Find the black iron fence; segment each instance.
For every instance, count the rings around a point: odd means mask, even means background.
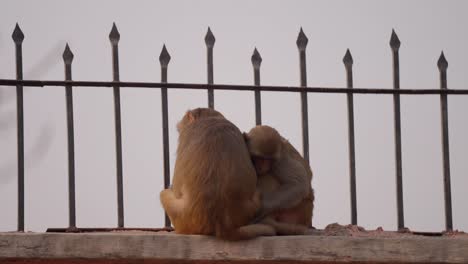
[[[394,117],[397,213],[398,229],[404,229],[403,197],[400,105],[400,95],[423,95],[436,94],[440,95],[442,138],[444,195],[445,201],[445,222],[446,230],[452,230],[452,207],[451,194],[447,95],[453,95],[468,94],[468,89],[459,89],[455,90],[447,88],[447,70],[448,64],[442,51],[437,64],[440,76],[440,89],[400,89],[399,66],[399,53],[400,41],[393,30],[391,35],[390,46],[393,57],[393,89],[371,89],[353,88],[353,74],[352,69],[353,59],[349,50],[346,51],[343,61],[346,70],[347,88],[333,88],[307,87],[306,50],[308,40],[301,28],[296,43],[299,51],[300,69],[300,86],[296,87],[280,86],[261,86],[260,81],[260,68],[262,59],[256,48],[251,58],[254,72],[254,85],[233,85],[213,84],[213,50],[215,42],[215,38],[209,27],[205,39],[207,50],[207,84],[179,83],[167,83],[167,76],[168,66],[171,58],[165,46],[160,53],[161,83],[147,82],[121,82],[119,76],[119,52],[118,47],[120,35],[114,23],[109,36],[112,52],[113,81],[72,81],[72,68],[73,54],[67,43],[63,55],[65,70],[65,81],[35,80],[23,80],[22,49],[24,35],[17,23],[12,35],[16,50],[16,79],[0,79],[0,85],[9,86],[16,86],[17,98],[18,179],[18,231],[24,231],[24,135],[23,102],[23,87],[61,86],[65,87],[66,99],[68,135],[68,162],[69,226],[68,230],[76,230],[74,141],[73,100],[73,87],[112,87],[114,94],[115,118],[116,160],[118,228],[124,228],[124,218],[121,125],[120,87],[161,88],[164,171],[164,185],[166,189],[170,184],[168,117],[168,103],[167,90],[172,88],[183,89],[202,89],[208,91],[208,107],[214,108],[214,90],[225,90],[254,91],[254,97],[256,124],[261,124],[261,91],[300,93],[301,99],[303,150],[303,157],[309,162],[308,102],[307,93],[342,93],[347,94],[350,192],[351,210],[351,224],[357,224],[356,180],[354,130],[354,111],[353,94],[393,94]],[[166,227],[170,227],[170,221],[166,215],[165,223]]]

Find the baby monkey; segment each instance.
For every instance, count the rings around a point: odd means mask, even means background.
[[[261,125],[253,128],[248,133],[244,133],[244,137],[257,173],[257,189],[262,193],[262,206],[257,215],[255,220],[274,227],[279,235],[293,235],[312,234],[312,216],[314,197],[314,193],[311,186],[312,172],[309,165],[292,145],[285,139],[273,128],[269,126]]]

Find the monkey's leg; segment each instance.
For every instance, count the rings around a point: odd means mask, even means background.
[[[249,239],[254,238],[260,236],[273,236],[277,234],[275,228],[269,225],[261,223],[255,223],[239,227],[236,231],[240,238],[241,239]],[[261,193],[257,190],[254,194],[251,200],[247,201],[244,205],[244,210],[251,211],[253,216],[261,206]]]
[[[185,202],[183,198],[178,198],[176,197],[174,192],[170,189],[164,189],[160,194],[160,200],[162,204],[164,209],[172,222],[176,222],[178,217],[180,216],[183,211],[185,207]]]
[[[271,226],[263,224],[250,224],[252,225],[248,225],[240,227],[237,231],[242,239],[249,239],[254,238],[260,236],[272,236],[276,235],[276,233],[275,229]]]
[[[261,221],[262,224],[265,224],[270,226],[274,228],[278,235],[301,235],[312,234],[310,233],[309,232],[309,228],[303,225],[287,223],[279,222],[269,216]]]
[[[223,238],[230,240],[240,240],[251,239],[260,236],[272,236],[276,235],[276,231],[272,226],[260,223],[256,223],[254,224],[250,224],[239,227],[233,230],[227,230],[227,231],[220,229],[217,230],[217,235]],[[248,218],[244,220],[250,221],[248,219],[254,216],[256,212],[260,207],[261,203],[260,198],[260,194],[257,190],[251,198],[238,205],[240,208],[240,212],[244,212]],[[228,223],[230,219],[225,219],[225,222]]]
[[[234,230],[232,230],[228,232],[224,232],[221,234],[216,234],[222,238],[229,240],[243,240],[250,239],[261,236],[272,236],[276,235],[276,233],[275,228],[269,225],[263,224],[249,224],[251,225],[242,226]]]

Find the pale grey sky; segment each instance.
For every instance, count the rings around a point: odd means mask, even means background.
[[[256,46],[263,58],[261,70],[263,85],[299,85],[298,54],[295,42],[301,25],[309,40],[307,51],[308,86],[344,87],[346,81],[342,58],[349,47],[354,58],[354,87],[392,88],[390,36],[393,27],[401,40],[400,57],[402,88],[439,88],[437,61],[442,49],[448,61],[448,87],[455,89],[467,89],[468,2],[464,1],[214,1],[43,1],[5,0],[0,3],[0,78],[15,78],[14,49],[11,34],[17,21],[25,34],[23,49],[25,79],[46,79],[59,80],[64,79],[62,53],[67,41],[75,55],[73,63],[73,80],[112,80],[111,53],[108,35],[114,21],[120,32],[120,76],[122,81],[160,81],[158,56],[164,43],[172,57],[169,67],[169,81],[206,83],[206,51],[204,37],[209,25],[217,39],[214,49],[214,83],[250,84],[254,81],[250,57]],[[67,227],[68,220],[66,120],[64,89],[59,87],[25,88],[25,137],[26,153],[25,200],[26,230],[42,231],[49,227]],[[79,227],[109,227],[117,225],[112,90],[104,88],[75,88],[74,93],[76,158],[77,223]],[[163,182],[160,90],[155,89],[122,88],[122,106],[125,225],[129,227],[160,227],[164,225],[163,212],[158,198]],[[413,230],[440,231],[445,228],[444,217],[439,97],[432,95],[416,96],[402,96],[402,128],[405,225]],[[358,224],[366,228],[396,229],[396,212],[392,97],[387,95],[355,95]],[[320,229],[333,222],[350,223],[346,95],[309,94],[310,159],[314,174],[312,185],[317,192],[313,222]],[[16,230],[16,109],[14,87],[0,87],[0,231]],[[467,231],[468,141],[468,96],[449,96],[449,118],[454,228]],[[266,93],[262,94],[263,122],[275,127],[301,151],[299,94]],[[244,131],[254,126],[253,92],[215,92],[215,107]],[[171,162],[173,166],[177,139],[175,124],[187,109],[206,105],[206,91],[169,91]]]

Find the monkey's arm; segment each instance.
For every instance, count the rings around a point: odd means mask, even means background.
[[[311,188],[305,183],[292,182],[288,183],[282,184],[280,188],[270,193],[265,193],[262,197],[262,210],[267,214],[277,210],[290,208],[294,207],[300,203],[304,198],[306,198]]]
[[[311,189],[310,184],[310,178],[309,171],[303,167],[303,165],[295,160],[290,161],[286,164],[281,164],[281,166],[277,168],[274,175],[280,183],[280,187],[274,191],[263,193],[262,198],[262,207],[257,217],[260,219],[269,214],[277,210],[291,208],[297,205],[305,198],[309,195]],[[283,170],[283,168],[287,168],[288,170]]]
[[[257,223],[263,220],[269,215],[275,211],[282,209],[286,209],[294,207],[300,203],[304,198],[306,198],[310,190],[307,183],[298,184],[297,182],[293,182],[286,184],[282,184],[280,188],[272,192],[264,193],[262,195],[262,203],[261,207],[254,218],[253,223]]]

